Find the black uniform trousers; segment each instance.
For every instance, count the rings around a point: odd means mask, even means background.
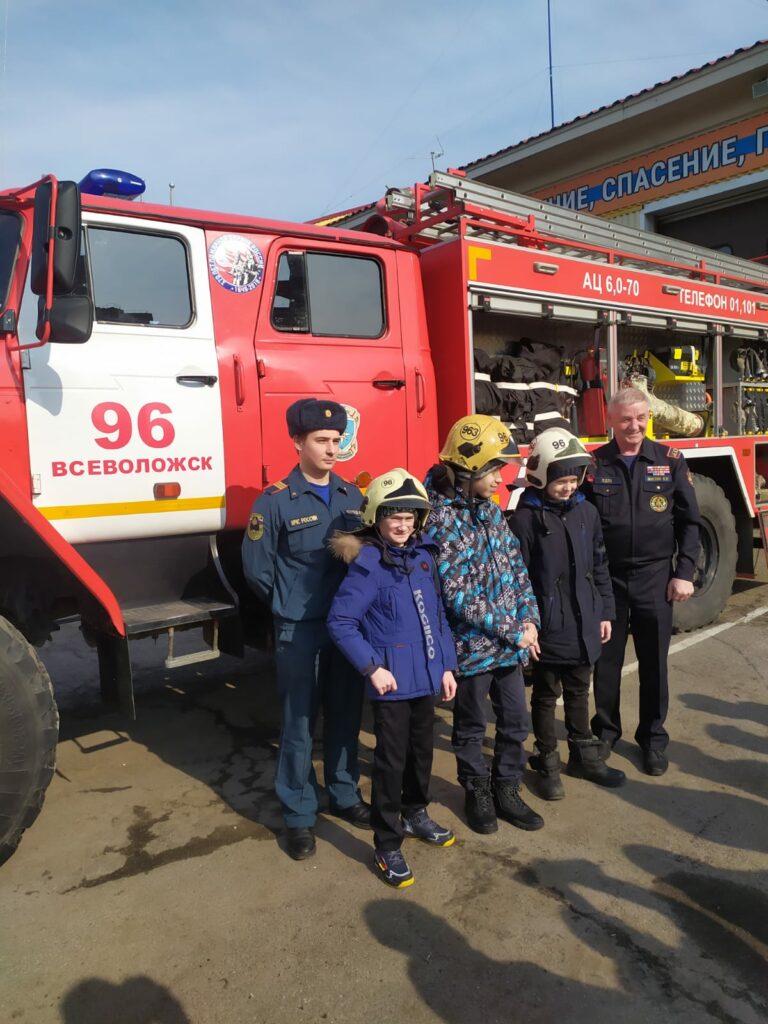
[[[634,738],[641,748],[662,751],[667,747],[669,737],[664,727],[669,701],[667,663],[672,627],[672,604],[666,598],[667,586],[672,574],[671,560],[664,559],[636,569],[611,574],[616,607],[616,618],[613,624],[611,640],[603,646],[601,656],[594,670],[594,692],[596,713],[592,720],[592,729],[595,734],[613,745],[622,734],[620,707],[621,676],[628,633],[632,633],[639,674],[639,721]]]
[[[562,689],[565,723],[569,740],[590,740],[592,736],[589,717],[589,687],[591,666],[587,664],[570,666],[551,663],[534,662],[532,666],[532,686],[531,709],[533,730],[539,750],[543,753],[553,752],[558,747],[555,729],[555,706]]]
[[[428,804],[434,745],[434,699],[431,695],[407,699],[371,701],[376,742],[373,760],[372,779],[371,821],[374,832],[374,842],[376,850],[389,851],[400,849],[403,838],[401,816],[409,817]]]
[[[454,705],[452,743],[457,762],[458,781],[465,789],[474,789],[474,779],[488,777],[488,765],[483,755],[483,747],[487,726],[487,698],[489,694],[496,721],[494,753],[491,771],[494,780],[518,783],[521,779],[526,765],[526,757],[523,745],[528,735],[530,722],[521,667],[516,665],[495,669],[489,672],[459,678]]]

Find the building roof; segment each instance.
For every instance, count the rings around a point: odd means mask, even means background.
[[[695,86],[697,78],[708,79],[700,84],[700,88],[707,88],[713,72],[731,70],[733,74],[742,73],[741,65],[750,57],[755,58],[758,63],[762,57],[768,62],[768,40],[759,40],[752,45],[739,48],[730,53],[650,86],[560,124],[551,129],[529,137],[495,152],[469,162],[461,167],[472,177],[476,177],[478,170],[489,170],[488,165],[502,163],[505,156],[513,156],[518,152],[541,143],[554,145],[559,142],[562,135],[571,135],[574,128],[587,127],[588,122],[604,121],[604,115],[621,110],[622,116],[626,117],[625,107],[629,104],[639,105],[653,94],[655,101],[661,91],[678,93],[679,85]],[[749,60],[750,65],[756,61]],[[734,65],[739,65],[738,71]]]
[[[717,58],[595,109],[545,131],[462,165],[460,169],[467,172],[469,177],[479,177],[539,151],[573,140],[574,136],[602,128],[614,118],[627,119],[627,105],[637,107],[638,114],[648,104],[658,105],[659,94],[668,93],[669,103],[685,94],[709,87],[713,82],[747,72],[753,73],[765,63],[768,72],[768,40],[760,40],[754,43]],[[349,210],[330,213],[309,222],[330,225],[359,215],[375,206],[373,202]]]

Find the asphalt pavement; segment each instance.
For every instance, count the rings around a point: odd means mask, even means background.
[[[545,818],[545,829],[529,834],[502,823],[497,834],[478,837],[465,826],[450,746],[450,710],[438,711],[432,813],[459,836],[454,847],[440,851],[411,840],[406,848],[417,882],[402,893],[390,890],[373,874],[371,836],[325,814],[319,819],[317,857],[297,864],[286,856],[272,781],[278,721],[270,659],[258,654],[166,671],[160,642],[144,641],[136,650],[137,722],[100,711],[95,655],[69,624],[42,653],[54,681],[63,716],[57,768],[41,817],[0,872],[0,1021],[27,1024],[296,1024],[469,1024],[582,1024],[607,1021],[758,1024],[768,1019],[768,588],[762,564],[760,582],[739,584],[717,628],[672,641],[669,771],[662,779],[642,775],[637,747],[622,739],[610,762],[629,776],[623,789],[607,790],[565,777],[566,799],[547,805],[529,787],[526,797]],[[631,667],[623,683],[625,728],[631,738],[636,720],[637,673]],[[367,717],[362,738],[363,791],[367,796],[373,739]]]

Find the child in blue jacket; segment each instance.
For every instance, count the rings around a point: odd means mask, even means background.
[[[401,851],[403,836],[413,836],[441,848],[454,844],[454,833],[433,821],[427,811],[433,752],[434,699],[439,693],[446,702],[455,695],[456,652],[443,609],[435,561],[437,547],[422,531],[430,506],[424,486],[404,470],[395,469],[371,482],[362,509],[363,530],[350,534],[336,533],[331,545],[336,555],[349,563],[349,569],[334,598],[327,622],[330,637],[349,662],[365,677],[372,704],[376,742],[372,775],[371,823],[374,830],[375,865],[385,882],[399,889],[410,885],[415,879]]]

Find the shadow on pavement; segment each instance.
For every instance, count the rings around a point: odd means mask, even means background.
[[[205,784],[248,825],[231,835],[232,825],[224,825],[170,853],[171,859],[206,851],[225,842],[247,837],[260,838],[267,832],[279,837],[282,850],[284,827],[280,806],[274,792],[274,770],[279,734],[279,706],[272,662],[268,656],[252,652],[244,662],[225,658],[201,672],[195,665],[172,673],[155,666],[138,684],[136,698],[137,719],[133,722],[116,712],[102,711],[93,694],[84,708],[63,703],[60,740],[73,742],[85,756],[127,742],[137,743],[172,767]],[[169,815],[152,818],[146,808],[134,806],[134,819],[128,828],[127,844],[115,852],[126,854],[126,865],[118,871],[121,877],[147,869],[150,863],[145,849],[154,836],[154,827]],[[324,814],[318,821],[318,834],[359,860],[363,859],[352,838]],[[360,744],[361,774],[370,774],[371,748],[363,735]],[[322,762],[322,715],[316,729],[314,757]],[[162,854],[151,859],[152,867],[165,860]],[[365,708],[363,730],[368,728]],[[322,794],[321,809],[326,805]]]
[[[731,1000],[737,1000],[755,1013],[755,1020],[763,1019],[768,1002],[768,977],[764,968],[768,947],[768,900],[763,873],[720,869],[649,846],[629,845],[623,851],[630,861],[652,876],[633,882],[613,876],[601,867],[587,860],[552,861],[538,860],[518,870],[515,879],[545,892],[562,907],[564,919],[579,940],[616,961],[619,975],[629,990],[645,974],[665,995],[665,1002],[686,1001],[700,1011],[691,1010],[691,1020],[707,1019],[697,1014],[707,1012],[719,1020],[743,1020],[743,1016],[732,1016]],[[674,928],[659,927],[653,913],[662,914]]]
[[[61,1017],[64,1024],[193,1024],[182,1006],[168,989],[146,976],[137,976],[126,979],[122,984],[114,984],[100,978],[88,978],[81,981],[65,995],[60,1006]]]
[[[680,770],[695,777],[708,780],[759,797],[768,797],[768,761],[741,758],[725,759],[717,758],[705,753],[695,746],[674,740],[670,750],[671,755]]]
[[[749,701],[729,701],[697,693],[680,694],[677,699],[684,706],[692,710],[701,711],[718,718],[733,719],[752,722],[768,727],[768,704]]]
[[[720,743],[731,745],[741,750],[768,756],[768,736],[762,737],[746,731],[735,726],[711,724],[706,727],[707,734],[713,739]]]
[[[768,972],[765,967],[768,954],[768,892],[765,873],[755,871],[714,869],[708,864],[693,860],[685,861],[655,848],[641,845],[629,845],[624,848],[624,853],[630,861],[654,875],[653,888],[660,899],[664,901],[683,932],[700,947],[702,957],[716,963],[727,965],[762,1003],[762,1011],[768,1003]]]
[[[439,1020],[451,1024],[461,1024],[481,1020],[488,1024],[523,1020],[530,1024],[549,1024],[559,1018],[571,1024],[592,1024],[596,1021],[641,1019],[630,1016],[625,993],[578,982],[551,972],[548,968],[525,960],[495,960],[473,947],[464,935],[442,918],[406,899],[379,900],[368,902],[364,910],[364,918],[374,938],[381,944],[407,957],[409,978],[419,998]],[[414,1001],[411,993],[404,992],[402,1004],[390,1006],[384,1020],[407,1020],[408,1007]]]

